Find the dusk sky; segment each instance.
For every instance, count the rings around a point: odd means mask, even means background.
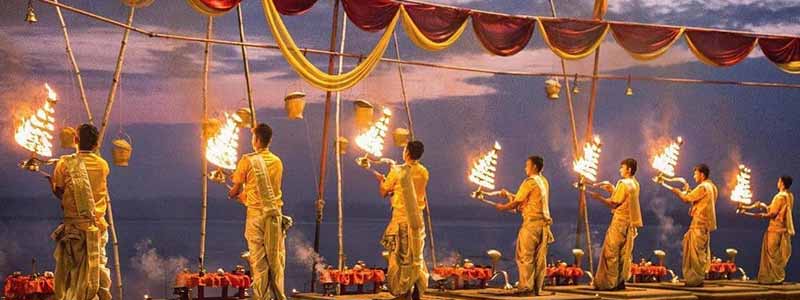
[[[679,175],[691,179],[691,166],[706,161],[721,191],[718,205],[721,227],[750,228],[759,236],[767,224],[735,215],[728,197],[737,165],[744,162],[753,169],[756,198],[769,202],[774,193],[776,177],[785,173],[800,179],[800,101],[800,90],[719,85],[633,82],[634,96],[624,97],[625,81],[600,81],[594,126],[606,144],[601,159],[601,178],[616,181],[618,162],[627,157],[638,158],[645,225],[660,229],[658,242],[668,244],[679,240],[688,221],[687,207],[648,179],[656,173],[648,166],[659,139],[682,135],[686,140],[678,168]],[[434,218],[506,220],[515,223],[466,197],[474,187],[465,180],[469,161],[497,141],[504,145],[497,178],[499,185],[514,190],[523,176],[524,157],[539,153],[546,158],[545,174],[551,179],[553,208],[557,223],[575,225],[576,192],[571,187],[571,139],[565,97],[553,102],[544,98],[544,78],[499,76],[410,66],[403,67],[417,135],[427,144],[424,161],[432,175],[429,191]],[[109,141],[121,129],[133,138],[134,156],[129,168],[112,167],[110,186],[117,216],[127,220],[199,219],[199,132],[203,44],[159,39],[131,33],[119,90],[103,154],[110,162]],[[64,40],[53,7],[34,1],[39,22],[30,26],[24,20],[27,0],[0,0],[0,112],[0,171],[4,179],[0,189],[0,238],[13,234],[20,218],[54,219],[60,216],[41,179],[15,167],[27,154],[13,142],[13,131],[21,112],[42,102],[32,97],[48,81],[58,93],[57,127],[85,122],[85,114],[64,48]],[[286,173],[284,185],[288,212],[306,223],[313,222],[313,203],[318,170],[324,93],[299,80],[277,50],[249,49],[253,91],[259,120],[270,123],[276,130],[273,150],[283,157]],[[606,19],[800,35],[800,3],[794,0],[610,0]],[[601,46],[600,74],[793,83],[800,83],[800,77],[782,72],[756,48],[744,62],[730,68],[716,68],[701,63],[680,39],[663,57],[647,62],[633,60],[609,35]],[[64,11],[71,39],[95,119],[102,116],[122,35],[122,29]],[[559,60],[546,46],[537,30],[525,50],[511,57],[494,56],[482,49],[470,27],[450,49],[434,53],[416,48],[398,27],[401,56],[405,59],[509,71],[560,72]],[[210,77],[210,110],[215,117],[247,105],[240,47],[214,45]],[[343,93],[343,135],[353,141],[351,101],[361,97],[393,108],[396,116],[404,116],[396,65],[382,62],[366,80]],[[204,36],[206,19],[181,0],[156,0],[153,5],[136,11],[134,25],[149,31]],[[384,218],[389,210],[378,201],[373,179],[352,162],[358,153],[352,146],[343,160],[347,213],[366,218]],[[299,46],[326,50],[329,45],[331,0],[323,0],[304,15],[283,17]],[[548,1],[491,0],[434,0],[430,2],[508,13],[549,16]],[[259,0],[244,0],[243,4],[247,41],[273,43]],[[118,1],[71,0],[62,2],[123,22],[129,9]],[[236,204],[225,201],[221,187],[211,187],[211,219],[238,220],[243,217]],[[21,264],[12,261],[25,258],[24,245],[41,245],[48,254],[53,244],[43,236],[35,242],[22,242],[13,249],[0,250],[0,275]],[[308,93],[305,121],[288,121],[283,112],[283,96],[298,89]],[[379,36],[349,25],[345,52],[368,53]],[[585,18],[591,16],[592,0],[555,0],[559,16]],[[214,38],[239,40],[235,12],[214,19]],[[579,134],[584,132],[590,82],[582,81],[575,102]],[[326,189],[326,221],[335,222],[335,173],[331,158]],[[567,64],[568,73],[591,74],[593,55]],[[590,204],[591,223],[608,224],[608,212],[601,204]],[[760,246],[742,244],[750,258],[757,257]],[[323,71],[328,57],[308,54]],[[249,133],[243,133],[240,153],[249,152]],[[800,267],[800,247],[795,247],[792,264]],[[563,237],[560,251],[567,254],[570,237]],[[445,239],[459,228],[450,226],[442,228]],[[392,127],[406,127],[404,117],[395,118]],[[400,150],[392,147],[387,155],[399,160]],[[800,280],[799,268],[789,272],[790,279]],[[394,58],[392,47],[384,56]],[[721,243],[712,247],[717,250],[727,247]],[[333,228],[327,242],[333,245]],[[758,262],[749,262],[754,273]],[[346,60],[346,69],[356,61]]]

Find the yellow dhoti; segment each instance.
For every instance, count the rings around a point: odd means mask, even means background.
[[[56,263],[54,286],[55,293],[54,300],[91,300],[95,299],[106,300],[111,299],[110,288],[110,272],[105,266],[107,259],[104,248],[107,242],[107,234],[94,227],[90,230],[83,230],[72,224],[62,224],[53,232],[52,237],[56,242],[54,256]]]
[[[684,236],[683,243],[683,262],[682,269],[683,275],[686,281],[686,286],[701,286],[710,267],[711,256],[710,249],[710,232],[704,228],[690,227]]]
[[[250,266],[253,277],[252,289],[254,294],[252,299],[261,300],[285,300],[284,283],[285,257],[285,235],[282,224],[281,214],[273,211],[267,213],[261,209],[248,208],[244,235],[248,245]]]
[[[410,292],[415,285],[420,295],[427,289],[429,274],[424,259],[423,251],[426,234],[423,226],[419,229],[413,229],[404,218],[395,215],[392,219],[387,227],[382,240],[383,247],[389,252],[387,278],[387,284],[392,295],[399,296]]]
[[[603,244],[602,253],[600,257],[597,273],[594,280],[594,287],[599,290],[612,290],[621,286],[630,276],[631,265],[633,259],[632,255],[634,246],[634,241],[637,234],[637,229],[626,222],[614,220],[613,219],[606,233]]]
[[[546,274],[546,264],[548,245],[553,242],[553,235],[550,229],[550,225],[543,220],[531,220],[525,219],[519,230],[516,245],[516,261],[519,273],[519,287],[525,290],[532,291],[538,294],[542,291]]]
[[[778,284],[783,282],[785,278],[785,268],[792,253],[791,244],[791,235],[787,232],[771,232],[769,231],[765,233],[763,240],[758,278],[758,282],[764,284]]]

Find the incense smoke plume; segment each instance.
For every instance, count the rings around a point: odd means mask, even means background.
[[[325,258],[313,250],[313,248],[302,232],[298,231],[294,231],[291,235],[289,235],[286,241],[287,247],[293,254],[291,257],[293,262],[302,266],[305,268],[311,267],[314,262],[317,262],[315,268],[320,271],[325,269]]]
[[[126,282],[134,282],[132,290],[140,291],[146,294],[153,295],[155,292],[163,289],[165,299],[169,291],[169,287],[172,287],[174,280],[174,276],[188,265],[188,259],[181,257],[162,257],[152,245],[152,241],[148,239],[139,241],[135,246],[136,255],[131,258],[131,265],[134,270],[138,271],[134,280],[126,280]]]
[[[461,264],[462,262],[462,258],[461,254],[457,251],[453,250],[447,251],[445,257],[437,261],[440,265],[447,266],[451,266],[457,264]]]
[[[656,247],[660,248],[669,254],[680,253],[680,243],[671,242],[679,233],[679,229],[674,218],[668,214],[676,201],[665,197],[657,196],[649,200],[650,207],[652,211],[656,216],[656,219],[659,225],[659,233]],[[644,249],[648,251],[657,249]]]

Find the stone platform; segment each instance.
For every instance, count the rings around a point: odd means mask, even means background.
[[[523,295],[516,294],[511,291],[495,288],[489,288],[485,289],[445,290],[447,291],[429,290],[427,294],[432,295],[448,297],[461,300],[591,300],[595,299],[599,300],[601,298],[594,295],[586,295],[571,293],[564,293],[556,291],[545,291],[541,296]]]
[[[760,284],[756,281],[752,280],[745,281],[739,280],[722,280],[718,281],[711,281],[716,284],[735,286],[756,287],[762,288],[775,293],[781,296],[780,298],[774,298],[779,299],[791,300],[800,299],[800,284],[796,283],[786,283],[775,285],[764,285]]]
[[[714,281],[710,281],[705,283],[703,287],[687,287],[682,283],[634,283],[627,285],[631,287],[689,292],[701,300],[780,300],[785,299],[782,295],[774,291],[769,290],[757,285],[738,285],[722,284]]]
[[[643,287],[630,287],[621,291],[600,291],[594,290],[590,285],[579,285],[575,286],[557,286],[545,287],[545,291],[554,291],[560,293],[569,293],[585,295],[593,295],[601,299],[616,300],[626,299],[647,300],[697,300],[698,298],[689,292],[683,291],[658,289]]]

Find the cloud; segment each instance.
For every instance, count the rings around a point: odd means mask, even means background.
[[[634,7],[640,7],[648,10],[656,14],[664,15],[669,14],[686,12],[696,8],[704,11],[715,10],[723,10],[738,6],[753,6],[764,7],[772,9],[780,9],[797,5],[796,1],[786,0],[708,0],[704,1],[692,0],[674,0],[670,1],[654,0],[620,0],[609,2],[609,11],[618,14],[622,14]]]

